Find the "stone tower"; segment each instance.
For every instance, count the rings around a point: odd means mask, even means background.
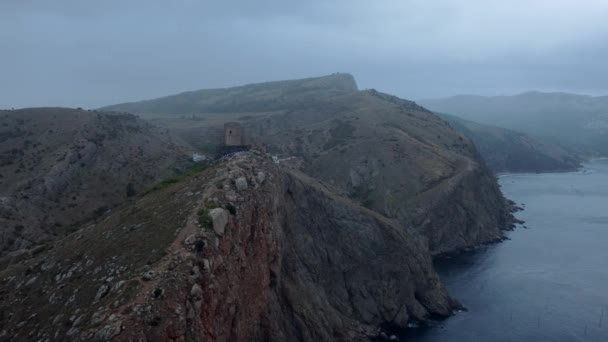
[[[241,127],[240,123],[234,122],[229,122],[224,124],[224,142],[225,146],[239,146],[243,145],[241,133]]]

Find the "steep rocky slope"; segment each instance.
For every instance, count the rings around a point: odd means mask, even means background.
[[[408,321],[426,319],[431,315],[448,315],[457,305],[446,293],[433,269],[429,253],[415,231],[335,194],[334,190],[299,172],[275,165],[268,156],[245,155],[224,162],[170,187],[149,193],[130,205],[125,205],[106,218],[54,243],[38,255],[0,272],[0,340],[53,340],[264,341],[341,341],[366,340],[379,334],[378,326],[404,328]]]
[[[496,172],[560,172],[577,170],[580,166],[581,158],[558,145],[518,132],[493,126],[480,124],[446,114],[437,114],[446,120],[456,129],[462,132],[474,142],[487,165]]]
[[[503,238],[503,230],[510,226],[510,215],[508,207],[491,172],[487,169],[470,140],[450,127],[446,122],[415,103],[371,90],[353,93],[321,101],[305,109],[291,109],[282,113],[245,121],[245,127],[253,141],[263,145],[270,151],[284,157],[296,157],[303,172],[336,188],[343,194],[371,209],[413,227],[427,237],[432,253],[439,254]]]
[[[35,244],[77,228],[80,223],[93,217],[101,215],[148,186],[173,173],[172,168],[181,162],[182,152],[165,130],[156,128],[132,115],[122,114],[103,114],[63,108],[37,108],[9,111],[0,111],[0,255],[12,251],[29,248]]]
[[[432,254],[440,254],[503,238],[504,230],[509,228],[511,217],[508,203],[503,197],[492,174],[485,166],[472,142],[465,136],[451,128],[446,122],[415,103],[372,90],[358,91],[351,75],[339,74],[319,78],[259,84],[221,90],[221,106],[198,108],[200,116],[188,118],[175,118],[191,112],[190,102],[205,103],[211,100],[205,91],[170,96],[170,110],[164,110],[166,117],[155,121],[173,129],[192,144],[213,151],[213,143],[221,143],[221,125],[226,121],[238,120],[243,124],[247,142],[284,158],[294,157],[303,173],[334,187],[342,194],[385,216],[399,220],[403,224],[414,227],[427,238]],[[130,107],[112,106],[107,108],[136,111],[148,115],[159,114],[147,104],[165,104],[167,97],[134,104]],[[260,101],[242,101],[243,88],[249,94],[264,94]]]

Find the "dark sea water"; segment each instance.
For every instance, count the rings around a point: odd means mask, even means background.
[[[510,240],[436,262],[438,272],[449,290],[468,310],[438,323],[434,327],[415,329],[416,333],[407,335],[407,340],[424,341],[608,341],[608,160],[596,160],[585,165],[584,171],[574,173],[505,175],[499,178],[505,196],[519,204],[525,203],[525,210],[516,214],[529,229],[519,228],[509,234]]]

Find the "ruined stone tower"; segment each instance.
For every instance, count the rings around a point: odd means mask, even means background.
[[[240,123],[234,122],[229,122],[224,124],[224,142],[225,146],[242,146],[243,144],[241,133],[241,127]]]

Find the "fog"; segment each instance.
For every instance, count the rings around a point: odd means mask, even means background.
[[[608,95],[608,44],[608,2],[597,0],[576,1],[554,0],[468,0],[320,1],[160,1],[2,0],[0,6],[0,107],[64,106],[93,108],[114,103],[150,98],[188,90],[321,75],[336,72],[351,72],[362,88],[374,88],[410,99],[416,99],[463,94],[511,94],[528,90],[557,91]]]

